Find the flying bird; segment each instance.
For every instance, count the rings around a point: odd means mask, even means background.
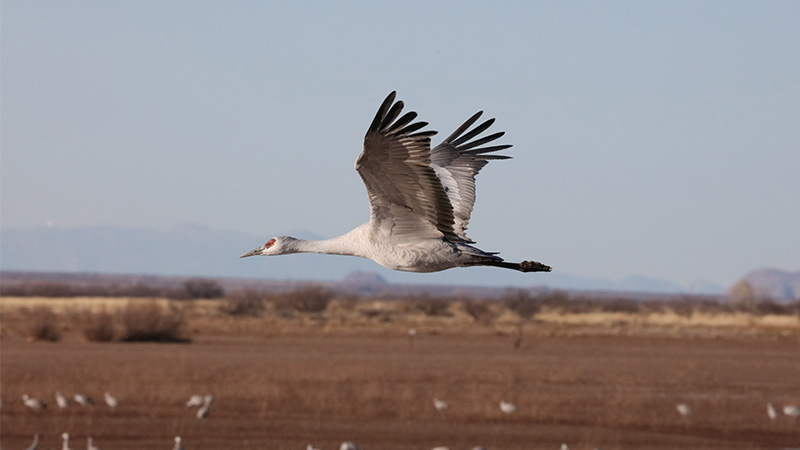
[[[341,236],[319,241],[280,236],[269,239],[264,245],[240,256],[245,257],[257,255],[270,256],[305,252],[365,257],[393,270],[416,272],[436,272],[456,267],[491,266],[526,272],[548,272],[552,268],[539,262],[525,261],[518,263],[506,262],[495,253],[479,250],[465,234],[475,201],[475,176],[490,161],[510,158],[492,153],[512,147],[509,145],[486,145],[503,136],[504,131],[478,137],[495,122],[492,118],[472,127],[483,113],[476,113],[437,146],[431,149],[431,138],[437,131],[420,131],[428,122],[415,121],[417,112],[409,112],[400,116],[405,103],[395,100],[396,93],[392,91],[382,103],[365,136],[363,150],[355,162],[355,168],[365,184],[370,205],[370,221]]]

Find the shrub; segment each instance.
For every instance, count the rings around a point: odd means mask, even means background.
[[[108,342],[114,339],[114,332],[113,319],[112,315],[106,312],[99,313],[86,313],[83,322],[82,334],[87,340],[97,342]]]
[[[494,318],[494,314],[490,307],[489,303],[487,301],[471,300],[464,300],[464,311],[473,318],[473,320],[479,323],[486,324],[491,323]]]
[[[427,316],[445,316],[450,315],[449,308],[451,302],[449,299],[437,297],[430,297],[426,295],[423,295],[412,300],[412,305],[414,309],[421,312]]]
[[[541,302],[531,297],[529,293],[523,290],[517,290],[503,297],[504,304],[511,310],[520,316],[521,319],[528,320],[539,312],[541,308]]]
[[[220,284],[213,280],[197,278],[191,279],[184,282],[184,289],[189,299],[208,299],[219,298],[224,295],[224,290]]]
[[[249,290],[238,293],[237,295],[227,298],[225,302],[220,307],[220,311],[226,314],[237,316],[251,316],[256,317],[261,315],[265,310],[265,300],[267,296],[261,292],[253,290]]]
[[[274,300],[276,309],[280,311],[285,311],[289,310],[302,313],[318,313],[324,311],[334,296],[333,292],[321,286],[311,286],[302,288],[287,293],[279,297]]]
[[[181,335],[184,319],[180,311],[173,309],[165,312],[155,301],[142,304],[130,304],[123,309],[120,314],[123,327],[123,335],[122,340],[128,342],[140,342],[144,341],[161,342],[185,342],[189,341]]]
[[[27,333],[29,338],[34,341],[41,341],[58,342],[61,338],[61,334],[57,326],[57,316],[49,307],[41,306],[37,306],[31,310],[28,316]]]

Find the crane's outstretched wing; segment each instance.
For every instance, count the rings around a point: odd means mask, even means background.
[[[356,160],[355,167],[365,184],[371,207],[371,224],[386,233],[388,239],[398,241],[411,237],[416,239],[442,237],[453,242],[460,240],[454,231],[455,219],[450,199],[431,164],[430,138],[436,131],[417,131],[426,126],[427,122],[412,122],[418,114],[410,112],[398,118],[404,105],[402,101],[394,102],[396,93],[392,92],[383,102],[366,134],[362,152]]]
[[[508,156],[486,154],[506,149],[513,145],[507,145],[484,146],[503,136],[505,132],[498,132],[476,140],[471,140],[485,131],[495,122],[494,118],[487,120],[464,134],[477,120],[484,113],[480,111],[471,117],[440,144],[431,151],[431,163],[435,172],[439,177],[452,206],[454,217],[454,227],[453,231],[461,241],[472,243],[466,236],[466,230],[473,208],[476,196],[475,185],[475,177],[478,173],[490,160],[509,159]]]

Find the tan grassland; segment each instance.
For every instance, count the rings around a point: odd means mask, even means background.
[[[182,435],[185,449],[303,449],[309,444],[328,450],[350,439],[365,449],[470,449],[477,445],[493,449],[557,449],[565,442],[571,450],[612,449],[772,449],[800,447],[800,419],[782,414],[773,421],[766,414],[766,404],[800,406],[800,322],[797,315],[765,315],[661,309],[638,312],[589,311],[574,313],[547,306],[526,321],[501,302],[490,303],[479,319],[469,314],[465,302],[454,302],[437,315],[426,315],[407,301],[334,299],[322,313],[283,311],[270,302],[257,316],[234,316],[223,312],[227,300],[170,301],[165,299],[0,297],[0,396],[0,448],[26,448],[35,432],[41,433],[40,449],[60,448],[59,434],[70,432],[73,448],[83,448],[90,434],[102,449],[171,449],[174,435]],[[117,333],[122,333],[116,315],[129,304],[157,302],[166,313],[183,317],[183,331],[192,343],[148,343],[88,342],[81,333],[87,311],[114,314]],[[60,342],[31,342],[25,330],[41,305],[55,311]],[[55,392],[92,394],[99,405],[59,410],[53,398]],[[210,417],[201,421],[184,404],[191,394],[214,394]],[[45,411],[32,411],[21,403],[24,392],[50,403]],[[118,397],[121,405],[113,411],[101,402],[106,390]],[[503,399],[519,406],[514,414],[503,414],[497,404]],[[451,406],[446,412],[433,409],[433,398],[445,399]],[[687,417],[677,414],[677,403],[686,403],[693,410]]]

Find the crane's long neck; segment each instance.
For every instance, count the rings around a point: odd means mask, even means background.
[[[292,243],[293,249],[297,252],[302,252],[357,256],[366,256],[364,252],[363,245],[361,245],[363,232],[361,227],[359,227],[343,235],[334,238],[323,240],[311,240],[297,239]]]

